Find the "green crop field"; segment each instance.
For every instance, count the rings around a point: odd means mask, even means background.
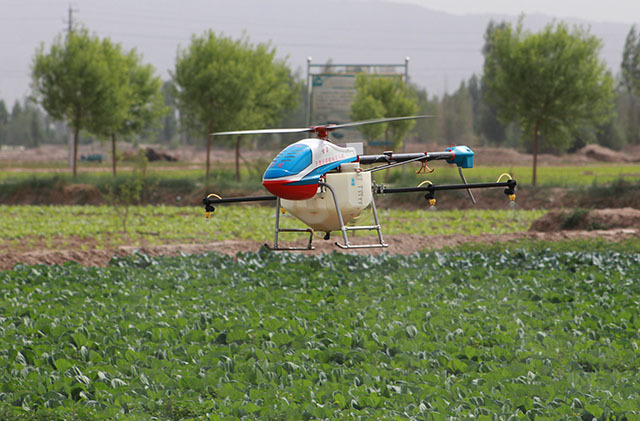
[[[313,257],[262,252],[227,257],[215,254],[152,259],[142,254],[112,261],[108,267],[54,266],[20,266],[0,273],[0,321],[0,419],[13,420],[351,419],[604,420],[637,420],[640,416],[640,303],[640,246],[637,241],[615,245],[587,242],[503,249],[486,247],[403,256],[372,257],[337,254]]]
[[[562,187],[582,187],[597,184],[607,184],[619,179],[623,179],[632,182],[640,180],[640,164],[603,164],[584,166],[542,166],[538,168],[538,182],[539,186]],[[235,182],[235,171],[227,165],[213,167],[209,185],[224,189],[230,188],[259,189],[263,171],[266,167],[266,163],[257,163],[253,168],[242,167],[243,182]],[[404,177],[401,169],[392,169],[389,179],[392,184],[416,184],[427,179],[435,183],[459,182],[459,176],[456,168],[438,163],[433,165],[435,173],[415,175],[418,166],[405,168]],[[469,182],[484,182],[495,181],[502,173],[510,173],[523,186],[530,185],[532,170],[530,166],[510,166],[506,165],[493,167],[481,166],[464,171]],[[204,185],[204,169],[184,169],[150,165],[148,171],[149,176],[157,179],[161,183],[175,184],[188,186],[195,184]],[[27,168],[18,172],[0,169],[0,182],[6,185],[11,185],[27,181],[34,183],[51,183],[52,178],[69,184],[74,181],[68,172],[50,172]],[[93,171],[85,168],[74,182],[102,185],[109,184],[114,177],[107,171]],[[379,182],[384,182],[385,174],[377,173],[375,179]],[[126,175],[130,170],[120,170],[120,175]]]
[[[128,244],[155,244],[218,241],[230,239],[243,239],[259,241],[272,241],[275,218],[273,206],[220,206],[212,218],[207,220],[201,207],[147,206],[132,206],[127,222],[127,232],[123,231],[122,221],[115,210],[108,206],[16,206],[0,205],[0,245],[9,245],[15,248],[29,249],[35,246],[46,247],[59,246],[64,247],[66,242],[72,239],[87,240],[83,247],[103,248]],[[527,230],[533,221],[543,215],[546,211],[536,210],[464,210],[441,210],[434,212],[426,210],[381,209],[379,214],[385,234],[419,234],[426,235],[465,234],[471,235],[512,233]],[[282,221],[285,226],[301,228],[303,224],[287,214]],[[360,223],[371,223],[372,217],[370,213],[364,213]]]

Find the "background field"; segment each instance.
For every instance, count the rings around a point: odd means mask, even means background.
[[[38,247],[50,248],[81,244],[82,249],[102,249],[126,245],[147,245],[181,243],[198,243],[236,239],[262,241],[272,241],[275,215],[273,206],[220,206],[211,219],[206,220],[202,207],[149,206],[135,206],[131,208],[126,231],[123,231],[122,221],[115,210],[108,206],[14,206],[0,205],[0,246],[10,247],[14,250],[28,250]],[[438,235],[453,234],[479,235],[484,234],[503,234],[527,230],[533,221],[544,214],[544,210],[452,210],[435,212],[424,209],[419,210],[381,209],[379,215],[384,225],[384,233],[389,235],[404,234]],[[282,223],[289,227],[305,227],[296,219],[285,214]],[[360,223],[372,222],[371,213],[363,213]]]
[[[539,186],[558,187],[574,187],[608,183],[620,178],[630,181],[640,180],[640,164],[591,164],[578,166],[542,166],[538,168],[538,182]],[[212,186],[252,188],[259,189],[262,174],[268,162],[257,162],[250,170],[243,164],[241,173],[245,181],[240,183],[235,182],[235,173],[230,164],[217,165],[213,168],[210,182]],[[532,171],[531,166],[520,165],[514,166],[504,165],[502,166],[484,166],[466,170],[465,174],[469,182],[479,182],[494,181],[503,173],[508,172],[524,186],[530,184]],[[163,164],[149,165],[149,173],[162,181],[167,180],[181,181],[199,184],[204,184],[204,167],[200,164],[189,165],[190,169],[184,169],[184,164]],[[12,184],[27,180],[39,180],[44,183],[53,178],[70,183],[72,178],[65,168],[54,171],[48,166],[44,168],[24,168],[19,171],[0,168],[0,180],[5,184]],[[459,182],[459,176],[456,168],[437,163],[432,165],[435,170],[434,174],[418,175],[414,173],[420,166],[408,167],[403,174],[401,169],[391,170],[390,182],[399,182],[418,183],[427,179],[437,182]],[[111,182],[113,177],[108,166],[97,172],[95,166],[85,166],[75,182],[99,185]],[[374,177],[381,183],[386,178],[381,172]],[[132,167],[124,167],[119,171],[123,174],[129,173]]]

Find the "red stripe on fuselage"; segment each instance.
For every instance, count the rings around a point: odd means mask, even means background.
[[[316,194],[318,187],[318,183],[314,183],[301,185],[297,185],[291,184],[292,182],[285,180],[263,180],[263,186],[270,192],[276,196],[284,199],[295,200],[304,200],[312,198]]]

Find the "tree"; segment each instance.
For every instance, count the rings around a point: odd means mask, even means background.
[[[104,79],[104,92],[99,103],[94,104],[93,111],[88,117],[87,129],[98,136],[105,137],[111,137],[112,155],[112,172],[116,176],[116,134],[122,129],[124,122],[128,117],[129,105],[133,96],[133,90],[129,81],[129,64],[120,44],[112,43],[108,38],[101,41],[101,53],[108,70],[108,74]]]
[[[110,88],[102,104],[103,108],[102,112],[96,114],[96,118],[91,123],[91,128],[94,132],[111,138],[112,160],[112,172],[116,176],[116,164],[117,160],[116,143],[118,136],[128,136],[142,132],[159,119],[165,111],[161,90],[162,80],[154,75],[154,66],[142,64],[140,56],[133,50],[125,53],[119,44],[113,44],[106,38],[102,44],[104,53],[107,60],[110,72]]]
[[[284,109],[294,102],[296,97],[291,74],[284,62],[275,60],[275,50],[268,44],[251,45],[247,39],[234,40],[223,36],[217,36],[211,31],[207,31],[201,37],[193,36],[190,44],[186,49],[178,51],[173,79],[177,91],[176,96],[181,112],[193,128],[202,133],[207,129],[206,178],[209,178],[210,166],[211,132],[218,131],[268,124]]]
[[[423,88],[419,88],[414,85],[409,86],[415,93],[417,100],[418,108],[417,115],[431,115],[436,116],[438,113],[439,101],[437,97],[429,98],[427,91]],[[413,136],[424,142],[434,140],[437,136],[437,128],[432,119],[422,119],[416,120],[416,124],[412,129]]]
[[[632,143],[636,143],[640,142],[640,134],[638,113],[636,105],[640,97],[640,34],[637,33],[634,24],[631,28],[626,38],[621,65],[621,84],[627,94],[629,103],[627,107],[627,136]]]
[[[9,114],[5,104],[4,100],[0,99],[0,144],[4,143],[6,135],[6,126],[9,120]]]
[[[469,90],[463,80],[457,91],[451,95],[445,94],[440,104],[440,110],[438,113],[439,118],[438,121],[439,134],[445,141],[452,144],[461,143],[466,143],[467,140],[471,140],[472,134],[472,109],[473,105]]]
[[[570,30],[564,23],[550,24],[538,33],[524,32],[521,19],[515,28],[510,25],[491,33],[491,49],[485,57],[483,78],[489,88],[489,99],[498,109],[498,115],[502,121],[516,121],[524,132],[533,133],[533,173],[532,184],[536,185],[536,175],[539,133],[548,141],[553,142],[559,147],[568,144],[573,133],[580,127],[604,124],[611,119],[614,94],[612,76],[606,71],[606,64],[598,56],[602,42],[578,26]]]
[[[416,93],[403,82],[400,77],[393,77],[359,74],[356,78],[356,93],[351,104],[351,119],[356,120],[397,117],[415,115],[418,109],[418,102]],[[403,120],[389,123],[360,126],[359,129],[366,139],[371,140],[384,134],[387,141],[391,141],[395,150],[402,149],[405,134],[415,125],[415,120]]]
[[[248,59],[248,65],[255,69],[261,69],[252,74],[251,89],[245,106],[238,115],[236,122],[237,127],[253,127],[258,128],[270,126],[280,119],[284,111],[294,109],[299,99],[299,95],[302,85],[296,82],[290,70],[285,61],[275,59],[275,49],[270,48],[267,44],[261,44],[251,49]],[[236,180],[240,181],[239,159],[242,136],[236,136],[235,151],[235,158]]]
[[[164,104],[167,111],[163,116],[161,127],[159,133],[159,137],[163,142],[170,143],[178,134],[178,124],[176,116],[174,89],[169,81],[164,81],[162,88],[162,92],[164,100]]]
[[[630,30],[626,38],[621,66],[622,74],[622,84],[629,92],[633,92],[636,96],[640,96],[640,34],[636,32],[635,24],[633,25]]]
[[[484,139],[487,143],[501,145],[506,141],[506,127],[499,121],[497,109],[488,99],[490,95],[488,87],[483,77],[479,82],[479,93],[477,94],[479,103],[476,109],[477,115],[474,120],[474,129],[477,135]],[[506,28],[509,25],[505,22],[495,23],[492,19],[488,25],[484,35],[484,44],[482,50],[483,56],[487,56],[492,51],[492,35],[494,31]]]
[[[73,148],[73,176],[77,177],[77,157],[78,141],[80,130],[88,129],[91,120],[98,118],[98,115],[104,108],[112,81],[109,66],[103,51],[101,40],[94,36],[90,36],[86,29],[80,29],[70,33],[64,39],[60,35],[55,39],[48,52],[45,52],[44,43],[37,49],[32,66],[32,88],[35,98],[54,119],[65,120],[74,131]]]

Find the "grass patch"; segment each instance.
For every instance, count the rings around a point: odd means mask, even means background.
[[[130,206],[127,233],[121,233],[122,225],[117,213],[108,206],[14,206],[0,205],[0,244],[17,240],[26,248],[39,245],[52,246],[65,238],[90,239],[96,241],[96,247],[104,247],[131,244],[195,243],[233,239],[264,241],[272,239],[275,220],[274,208],[270,206],[219,206],[211,220],[204,219],[204,211],[199,207],[153,206]],[[383,209],[379,211],[384,234],[403,234],[436,235],[461,234],[475,235],[488,234],[502,234],[527,230],[533,221],[543,215],[545,211],[536,210],[500,211],[474,210],[460,211],[456,210],[431,212],[426,210]],[[305,226],[287,213],[282,219],[284,226],[300,228]],[[365,214],[359,224],[366,224],[372,221],[371,214]]]

